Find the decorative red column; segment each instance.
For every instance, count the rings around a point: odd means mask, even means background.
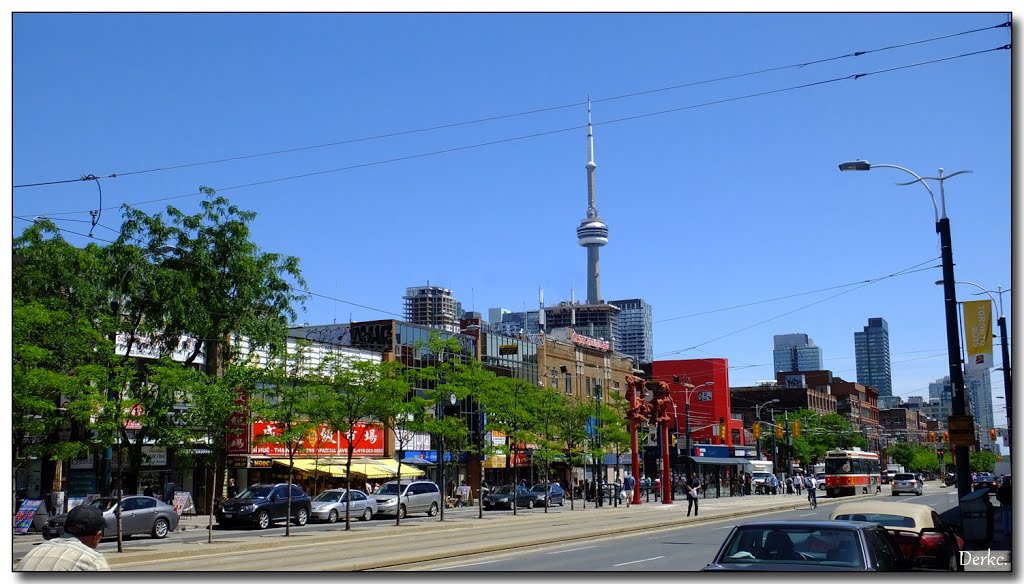
[[[627,388],[626,395],[628,407],[627,415],[629,420],[632,475],[637,484],[633,491],[633,497],[631,504],[638,505],[642,504],[639,485],[640,469],[638,435],[638,423],[647,419],[650,408],[650,404],[640,399],[640,394],[643,390],[645,381],[641,378],[631,375],[626,375]]]

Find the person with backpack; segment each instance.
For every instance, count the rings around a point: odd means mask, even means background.
[[[816,509],[817,505],[816,497],[817,485],[816,479],[813,476],[807,475],[804,480],[804,485],[808,492],[808,499],[812,509]]]
[[[636,484],[635,478],[627,472],[623,484],[623,494],[625,498],[626,507],[630,506],[634,496],[634,491]]]

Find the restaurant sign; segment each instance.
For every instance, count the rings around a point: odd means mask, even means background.
[[[307,433],[301,440],[296,454],[303,456],[314,456],[318,457],[347,455],[350,437],[339,431],[330,428],[324,423],[317,428]],[[287,443],[273,439],[284,434],[284,425],[274,422],[258,421],[252,424],[252,453],[281,457],[289,455]],[[384,436],[383,427],[376,423],[357,423],[350,434],[354,447],[353,456],[384,456]]]

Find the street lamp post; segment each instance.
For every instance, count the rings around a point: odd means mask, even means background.
[[[761,408],[769,404],[778,403],[780,400],[776,398],[754,406],[755,410],[755,416],[758,423],[760,424],[761,419],[760,414]],[[755,439],[756,453],[756,458],[761,461],[761,454],[760,439],[759,437]]]
[[[897,183],[902,186],[919,183],[927,190],[932,201],[936,222],[936,232],[940,235],[941,257],[945,303],[945,314],[947,345],[950,377],[952,386],[952,415],[963,417],[966,413],[966,402],[964,392],[964,382],[959,341],[958,320],[953,259],[952,254],[950,221],[946,214],[944,195],[944,181],[957,175],[973,172],[968,170],[957,171],[949,175],[943,175],[943,169],[938,169],[938,177],[922,177],[910,170],[901,166],[884,164],[872,164],[866,161],[860,160],[839,164],[840,171],[865,171],[874,168],[893,168],[911,175],[916,179],[906,183]],[[968,446],[958,444],[954,449],[956,457],[958,500],[971,493],[971,481]],[[940,187],[941,216],[932,190],[925,180],[938,180]]]
[[[694,386],[687,383],[682,384],[684,388],[685,404],[686,449],[686,456],[692,456],[692,445],[690,421],[690,398],[695,391],[700,388],[714,385],[714,381],[709,381],[702,384]],[[680,377],[674,376],[673,379],[675,383],[680,384]]]
[[[1011,287],[1005,290],[1000,287],[995,291],[988,290],[975,282],[957,280],[954,284],[965,284],[975,286],[982,291],[976,295],[984,293],[992,299],[993,305],[997,305],[996,298],[991,294],[995,292],[998,296],[998,315],[997,322],[1000,332],[1001,352],[1004,387],[1004,397],[1006,401],[1006,412],[1008,443],[1012,444],[1012,416],[1011,367],[1008,347],[1007,328],[1005,316],[1003,309],[1002,294],[1011,291]],[[942,281],[936,281],[937,285],[942,284]]]

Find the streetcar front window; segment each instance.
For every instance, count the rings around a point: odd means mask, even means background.
[[[825,464],[825,471],[826,475],[853,474],[853,466],[850,459],[826,459]]]

